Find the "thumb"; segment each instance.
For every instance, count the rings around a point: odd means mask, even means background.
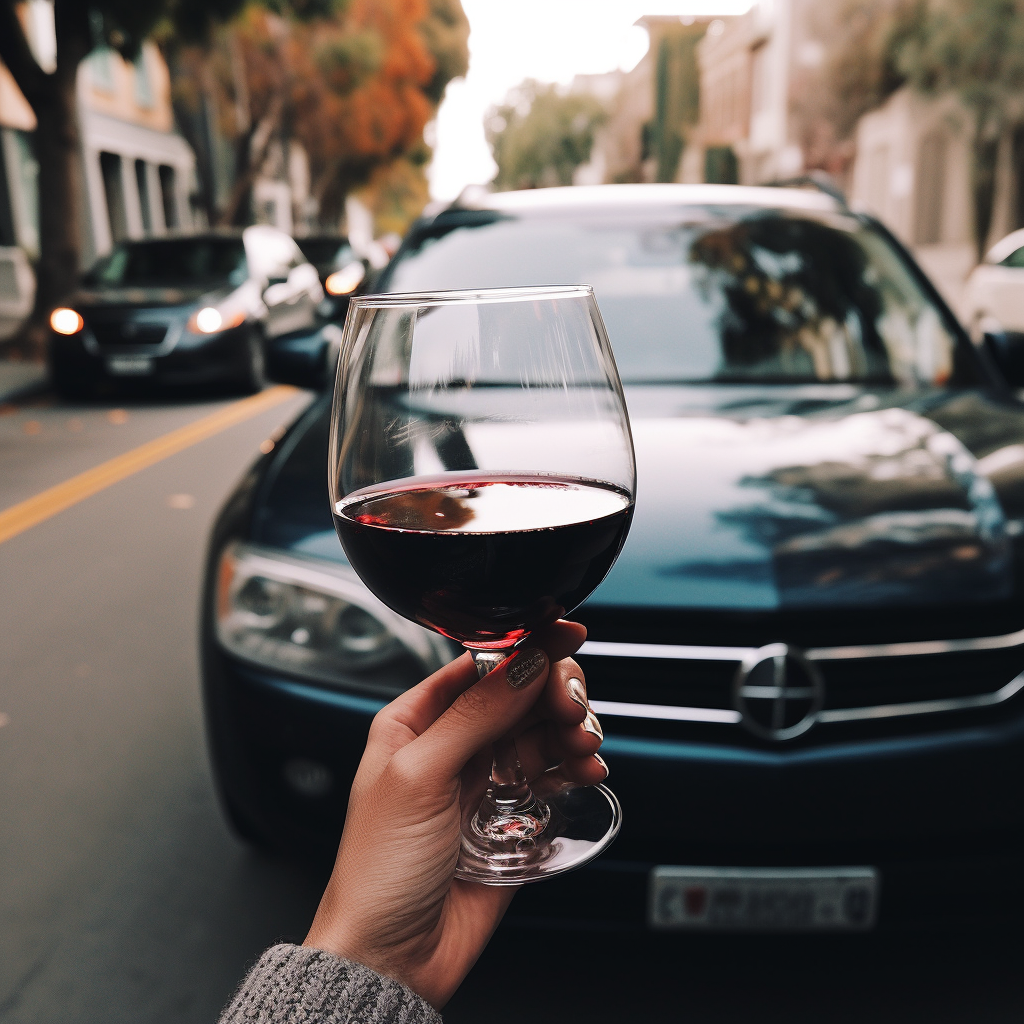
[[[526,648],[516,652],[498,667],[460,695],[434,723],[403,749],[402,754],[414,759],[416,763],[431,765],[446,778],[455,778],[474,755],[513,728],[528,712],[543,692],[550,665],[546,652],[540,648]]]

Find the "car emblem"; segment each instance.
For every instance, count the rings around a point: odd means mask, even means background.
[[[824,687],[820,674],[799,649],[777,642],[757,650],[741,663],[733,684],[733,707],[741,715],[741,724],[749,731],[760,738],[778,741],[790,740],[808,731],[815,723],[823,705]]]

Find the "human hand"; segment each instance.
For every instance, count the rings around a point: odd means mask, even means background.
[[[350,796],[345,827],[333,872],[305,943],[366,966],[402,982],[439,1009],[448,1001],[485,947],[517,889],[455,880],[464,807],[474,809],[487,789],[491,744],[510,731],[515,734],[520,763],[530,782],[552,769],[567,781],[589,786],[604,780],[608,769],[596,754],[602,739],[592,712],[588,714],[583,673],[569,656],[581,646],[587,633],[581,625],[561,621],[531,637],[531,645],[545,654],[535,659],[522,650],[481,680],[468,652],[392,702],[375,717]],[[536,661],[525,681],[515,678]]]

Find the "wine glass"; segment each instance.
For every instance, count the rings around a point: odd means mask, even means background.
[[[634,452],[623,393],[606,331],[591,287],[570,286],[369,295],[352,299],[346,322],[332,412],[329,476],[330,496],[338,535],[353,568],[372,592],[397,613],[455,640],[473,652],[481,677],[495,667],[534,631],[573,611],[599,585],[618,555],[632,519],[635,486]],[[570,786],[547,774],[530,786],[521,769],[512,736],[495,745],[490,784],[479,808],[464,808],[463,840],[456,876],[492,884],[517,884],[561,873],[596,857],[613,840],[622,819],[618,801],[605,786]]]

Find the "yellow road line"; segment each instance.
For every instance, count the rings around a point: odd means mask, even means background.
[[[203,418],[179,428],[71,478],[28,499],[0,513],[0,544],[106,488],[160,461],[239,423],[254,417],[282,403],[298,393],[295,387],[280,385],[234,403]]]

